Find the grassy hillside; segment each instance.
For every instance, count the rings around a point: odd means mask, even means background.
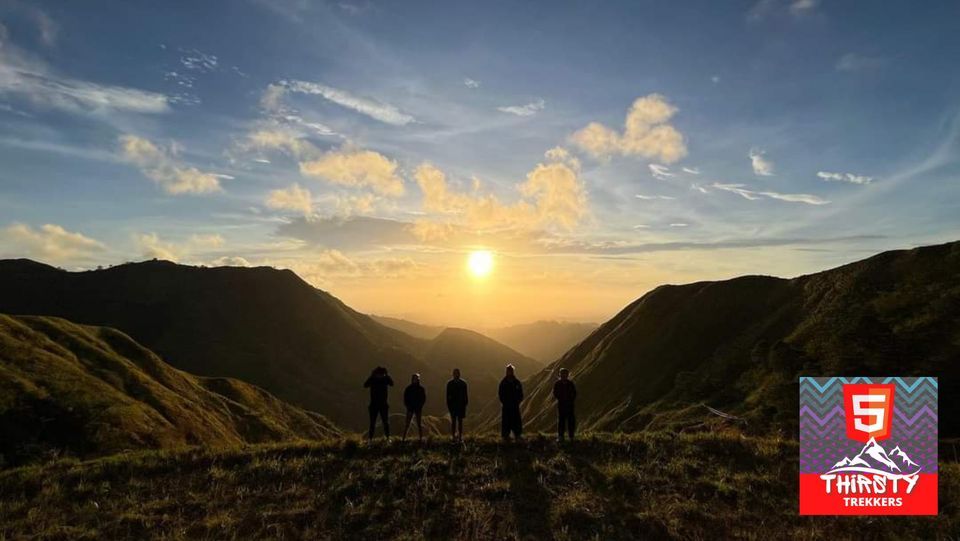
[[[597,328],[597,324],[551,321],[539,321],[532,323],[483,330],[484,334],[522,353],[543,363],[549,363],[558,359],[566,352],[584,339]]]
[[[133,453],[86,462],[64,461],[0,472],[0,538],[69,539],[251,539],[557,539],[926,539],[947,538],[960,529],[960,468],[956,463],[941,466],[939,518],[797,517],[797,443],[727,435],[678,435],[652,433],[627,436],[594,435],[570,447],[559,448],[547,438],[534,438],[518,445],[500,445],[495,439],[468,440],[463,447],[433,441],[425,446],[341,441],[255,447],[218,452],[203,450]]]
[[[365,427],[367,392],[361,385],[374,366],[388,366],[398,385],[391,398],[395,412],[401,409],[400,391],[412,372],[419,372],[432,400],[428,400],[428,413],[444,415],[443,387],[449,376],[449,368],[458,364],[498,371],[502,369],[501,357],[508,356],[523,360],[523,356],[491,340],[457,332],[443,337],[436,343],[414,337],[381,324],[352,309],[330,294],[313,288],[290,271],[270,268],[194,267],[159,261],[127,264],[96,271],[68,272],[28,260],[0,260],[0,312],[29,315],[53,315],[84,324],[110,326],[125,332],[176,367],[201,376],[230,377],[258,385],[283,400],[323,414],[341,426],[352,429]],[[478,359],[490,359],[490,365],[477,364]],[[463,376],[469,379],[479,375],[465,371]]]
[[[63,453],[78,456],[102,455],[130,449],[164,448],[188,445],[227,446],[245,443],[327,437],[339,433],[325,418],[282,402],[261,389],[238,381],[220,378],[199,378],[175,369],[124,334],[109,328],[80,326],[58,318],[38,317],[0,317],[0,464],[15,464]]]
[[[526,418],[532,427],[546,429],[554,425],[554,406],[550,394],[557,367],[569,367],[579,387],[578,409],[581,425],[598,430],[635,430],[645,428],[698,429],[711,417],[704,404],[745,417],[751,432],[796,434],[799,375],[885,376],[940,376],[940,435],[960,435],[960,402],[945,399],[960,392],[960,242],[901,251],[888,252],[843,267],[791,280],[751,275],[726,281],[661,286],[638,299],[543,372],[527,382]]]

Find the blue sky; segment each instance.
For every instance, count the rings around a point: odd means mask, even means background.
[[[0,1],[0,257],[28,257],[75,269],[155,257],[194,263],[286,266],[362,310],[448,324],[489,325],[545,318],[601,320],[655,285],[756,273],[793,276],[848,262],[885,249],[956,240],[960,223],[960,38],[956,29],[960,6],[954,2],[852,2],[800,0],[725,2],[474,2],[347,2],[291,1],[63,3]],[[481,280],[463,273],[465,255],[480,248],[495,252],[497,272]]]

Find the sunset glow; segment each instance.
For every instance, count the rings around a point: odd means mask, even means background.
[[[478,250],[470,253],[467,260],[467,267],[470,274],[475,278],[485,278],[493,271],[494,265],[494,257],[491,251],[483,250]]]

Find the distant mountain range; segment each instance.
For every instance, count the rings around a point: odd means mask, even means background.
[[[831,270],[791,279],[751,275],[723,281],[661,286],[636,300],[538,375],[525,382],[529,398],[523,406],[529,426],[545,430],[554,428],[554,402],[550,394],[558,367],[569,367],[578,386],[578,415],[582,428],[631,431],[647,428],[697,430],[715,423],[741,422],[750,432],[778,431],[796,437],[798,413],[798,379],[799,375],[874,376],[939,376],[941,396],[953,396],[960,391],[960,242],[889,252]],[[960,401],[940,401],[940,436],[960,436]],[[705,405],[737,418],[715,416]]]
[[[401,394],[412,373],[419,372],[428,391],[428,413],[445,414],[443,388],[452,366],[462,366],[467,379],[485,380],[500,374],[508,360],[521,364],[532,373],[537,363],[485,337],[465,331],[443,334],[434,341],[417,338],[386,326],[354,310],[326,292],[314,288],[286,269],[229,267],[204,268],[159,261],[126,264],[95,271],[69,272],[29,260],[0,260],[0,313],[56,316],[81,324],[108,326],[123,331],[176,367],[201,376],[236,378],[260,386],[285,401],[325,415],[340,426],[356,429],[366,424],[367,391],[361,385],[373,367],[389,366],[396,382],[392,402],[396,412],[402,408]],[[496,397],[479,387],[473,397],[477,407]],[[457,345],[461,339],[471,346]]]
[[[554,361],[597,328],[597,324],[550,321],[538,321],[532,323],[501,327],[476,329],[478,332],[544,364]],[[373,315],[374,319],[387,326],[401,331],[415,337],[431,340],[435,338],[448,327],[427,325],[399,318]]]
[[[597,324],[553,321],[539,321],[531,323],[497,328],[480,329],[480,332],[496,340],[546,364],[557,360],[565,353],[584,339],[597,328]]]
[[[110,328],[83,326],[53,317],[15,317],[0,315],[0,435],[0,463],[15,464],[65,451],[76,456],[108,454],[130,449],[171,448],[186,445],[225,446],[238,444],[303,439],[319,439],[340,434],[338,429],[323,417],[282,402],[262,389],[234,379],[196,377],[171,367],[153,353],[119,331]]]

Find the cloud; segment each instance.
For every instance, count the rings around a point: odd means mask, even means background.
[[[719,190],[734,193],[744,198],[752,201],[767,198],[796,203],[802,203],[812,205],[820,205],[829,204],[830,200],[825,200],[817,196],[808,194],[786,194],[769,191],[755,191],[747,189],[744,184],[736,184],[714,183],[710,187]]]
[[[538,99],[530,103],[524,105],[506,106],[497,107],[497,110],[502,112],[524,117],[531,116],[545,109],[546,103],[542,98],[538,98]]]
[[[463,84],[467,87],[473,89],[479,88],[481,86],[481,82],[470,78],[466,78],[463,80]]]
[[[681,169],[688,174],[696,175],[700,175],[702,173],[701,172],[698,168],[684,167]]]
[[[672,223],[668,224],[669,227],[674,228],[684,228],[689,226],[689,224],[688,223],[676,222],[677,223]]]
[[[223,266],[244,267],[248,267],[252,266],[246,258],[238,256],[222,256],[210,262],[210,266]]]
[[[147,234],[138,234],[134,237],[136,245],[142,256],[148,259],[156,259],[167,260],[176,262],[180,260],[182,254],[180,248],[174,244],[163,242],[154,232]]]
[[[88,261],[95,255],[106,250],[105,246],[100,242],[80,233],[68,231],[61,226],[53,224],[46,224],[37,229],[21,223],[14,223],[0,231],[0,239],[6,247],[13,249],[4,255],[11,257],[28,257],[48,262],[59,263],[74,261]]]
[[[659,195],[651,195],[635,194],[635,198],[642,200],[674,200],[675,197]]]
[[[311,219],[299,218],[280,225],[276,231],[276,235],[296,239],[314,245],[346,250],[355,250],[392,245],[412,245],[417,243],[417,239],[412,230],[413,224],[403,221],[363,216],[350,216],[348,217],[327,217]]]
[[[668,164],[673,163],[686,156],[687,150],[683,135],[668,122],[678,110],[659,94],[651,94],[636,99],[626,116],[624,130],[622,134],[598,122],[592,122],[570,136],[570,141],[575,145],[595,158],[605,159],[617,154],[628,156],[638,156],[658,160]]]
[[[374,151],[346,148],[328,152],[316,159],[300,162],[300,171],[304,176],[320,178],[332,183],[352,187],[368,187],[383,195],[394,197],[402,196],[405,192],[403,181],[397,173],[397,163]]]
[[[80,114],[115,111],[151,114],[169,112],[169,99],[166,95],[121,86],[105,85],[63,76],[53,72],[41,61],[20,52],[9,43],[0,42],[0,95],[17,97],[42,108],[56,109]]]
[[[410,257],[375,258],[359,259],[351,257],[336,249],[328,249],[306,254],[304,258],[273,260],[264,260],[262,264],[278,268],[288,268],[308,282],[316,286],[326,286],[336,279],[369,277],[382,278],[395,278],[408,276],[422,267]]]
[[[222,248],[225,244],[224,238],[218,234],[192,234],[184,243],[177,243],[162,240],[156,233],[141,233],[134,235],[134,242],[142,257],[149,259],[159,259],[177,262],[197,252],[206,252]]]
[[[417,121],[414,117],[402,112],[396,106],[353,95],[346,91],[338,89],[319,83],[294,80],[295,81],[282,81],[278,83],[291,92],[318,95],[333,103],[352,110],[381,122],[393,125],[401,126]]]
[[[423,163],[416,169],[414,176],[423,194],[423,207],[425,211],[454,216],[470,229],[554,227],[570,230],[587,214],[588,205],[586,190],[579,176],[578,162],[570,160],[569,155],[564,149],[552,149],[546,153],[546,163],[541,163],[528,173],[525,181],[516,186],[522,198],[511,205],[503,203],[493,194],[484,194],[475,189],[470,193],[458,192],[451,188],[443,171],[429,163]]]
[[[747,13],[747,20],[754,23],[762,21],[774,15],[788,14],[798,19],[811,14],[815,11],[821,0],[759,0]]]
[[[677,251],[700,250],[716,250],[789,246],[821,245],[835,243],[858,243],[869,240],[883,239],[883,236],[873,235],[858,235],[828,238],[785,238],[781,237],[721,239],[714,241],[707,241],[638,243],[586,242],[574,240],[557,241],[551,245],[551,253],[560,254],[598,254],[617,255]],[[646,229],[645,224],[639,224],[635,229]]]
[[[669,168],[665,166],[657,164],[648,164],[648,167],[653,177],[660,180],[666,180],[671,177],[675,177],[675,174],[670,172]]]
[[[844,182],[862,185],[870,184],[874,179],[874,177],[853,174],[851,173],[843,173],[819,171],[816,176],[825,181],[831,181]]]
[[[789,9],[790,13],[795,16],[803,16],[813,11],[819,5],[819,0],[793,0],[790,2]]]
[[[843,55],[839,58],[835,66],[836,71],[852,72],[879,69],[887,64],[888,59],[881,57],[874,57],[861,55],[856,53],[851,52]]]
[[[195,168],[183,165],[176,157],[178,146],[172,145],[168,148],[159,146],[148,140],[137,136],[127,134],[120,137],[121,157],[126,161],[137,166],[143,174],[155,182],[169,194],[201,194],[221,191],[220,180],[217,174],[202,172]]]
[[[748,154],[754,174],[761,176],[772,176],[774,173],[774,166],[772,162],[765,158],[765,152],[756,148],[751,148]]]
[[[312,197],[310,191],[295,183],[288,188],[275,190],[270,192],[265,202],[266,206],[272,209],[279,210],[292,210],[300,212],[305,216],[310,216],[313,211],[313,206]]]

